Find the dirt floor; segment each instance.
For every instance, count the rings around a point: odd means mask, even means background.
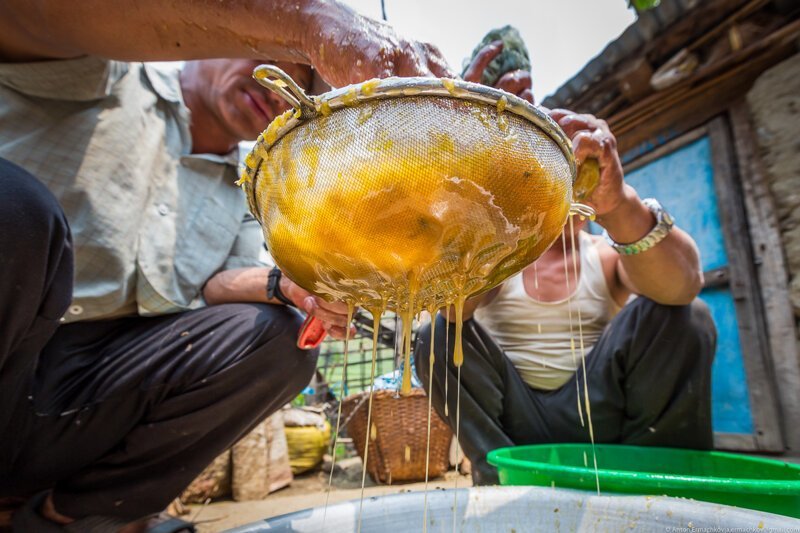
[[[188,507],[190,513],[182,518],[196,522],[199,533],[214,533],[245,524],[299,510],[324,505],[328,479],[327,474],[317,472],[297,476],[289,487],[276,492],[263,500],[240,502],[229,500],[216,501],[206,505],[192,505]],[[424,482],[406,484],[380,485],[371,484],[365,488],[365,497],[404,492],[424,490]],[[440,488],[453,488],[458,478],[458,487],[467,487],[472,485],[470,475],[458,475],[453,471],[449,471],[445,476],[429,481],[429,490]],[[333,485],[328,503],[360,498],[360,484],[347,483]]]

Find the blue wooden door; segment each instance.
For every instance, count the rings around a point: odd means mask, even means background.
[[[694,238],[700,248],[703,271],[709,271],[729,266],[725,247],[713,178],[710,139],[705,136],[628,174],[625,179],[635,187],[640,197],[656,197],[674,217],[677,224]],[[713,403],[713,424],[715,432],[753,434],[753,422],[744,362],[739,335],[739,326],[732,294],[729,286],[702,290],[700,297],[708,304],[718,330],[718,345],[713,367],[712,387]]]
[[[635,187],[641,198],[656,197],[674,217],[677,224],[694,238],[700,250],[703,272],[732,272],[729,259],[732,242],[727,242],[718,194],[719,176],[715,176],[715,166],[710,135],[707,130],[704,135],[693,135],[691,140],[645,163],[626,173],[626,181]],[[748,328],[741,328],[741,322],[751,316],[742,312],[742,303],[736,301],[729,283],[706,287],[699,296],[709,306],[718,331],[718,341],[712,376],[712,411],[715,440],[718,446],[737,449],[759,449],[759,438],[764,431],[779,432],[771,411],[762,416],[763,406],[753,403],[753,390],[758,389],[757,399],[774,394],[770,383],[751,383],[751,375],[761,376],[765,372],[749,372],[754,365],[764,365],[762,355],[744,353],[743,346],[753,346],[753,339],[743,339],[742,335],[749,335]],[[759,417],[769,420],[759,425]]]

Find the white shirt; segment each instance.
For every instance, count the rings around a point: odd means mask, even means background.
[[[75,250],[75,280],[73,301],[65,321],[97,319],[136,314],[146,315],[170,313],[203,305],[201,290],[206,281],[220,269],[260,265],[258,255],[263,238],[256,222],[249,216],[243,192],[234,184],[237,177],[238,150],[226,156],[191,154],[190,116],[182,98],[177,72],[165,73],[145,64],[110,61],[93,57],[0,65],[0,155],[26,169],[48,186],[60,203],[70,224]]]
[[[533,388],[541,390],[554,390],[564,385],[581,364],[581,354],[585,355],[598,340],[607,324],[619,310],[608,288],[596,246],[588,234],[579,232],[581,269],[577,289],[571,284],[573,292],[569,298],[554,302],[542,302],[530,297],[524,288],[522,271],[505,281],[497,295],[489,302],[476,310],[475,317],[488,331],[504,351],[527,384]],[[583,352],[579,340],[578,317],[579,313],[583,335]]]

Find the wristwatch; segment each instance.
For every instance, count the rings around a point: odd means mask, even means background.
[[[609,236],[608,232],[604,230],[603,235],[608,244],[621,255],[633,255],[638,254],[650,249],[666,237],[674,225],[674,219],[661,205],[655,198],[647,198],[642,200],[643,204],[652,212],[656,219],[656,224],[650,232],[638,241],[628,244],[621,244],[616,242]]]
[[[283,294],[280,288],[280,282],[282,275],[281,270],[277,267],[273,267],[268,276],[267,291],[267,299],[276,299],[287,305],[294,306],[294,303],[287,297]]]

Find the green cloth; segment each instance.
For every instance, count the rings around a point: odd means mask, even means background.
[[[489,63],[488,67],[484,70],[480,82],[489,86],[494,86],[501,76],[508,72],[520,69],[530,71],[531,65],[528,50],[518,30],[512,26],[508,25],[501,28],[491,30],[474,49],[470,57],[465,60],[462,77],[466,72],[469,65],[482,48],[495,41],[502,40],[504,44],[502,52]]]

